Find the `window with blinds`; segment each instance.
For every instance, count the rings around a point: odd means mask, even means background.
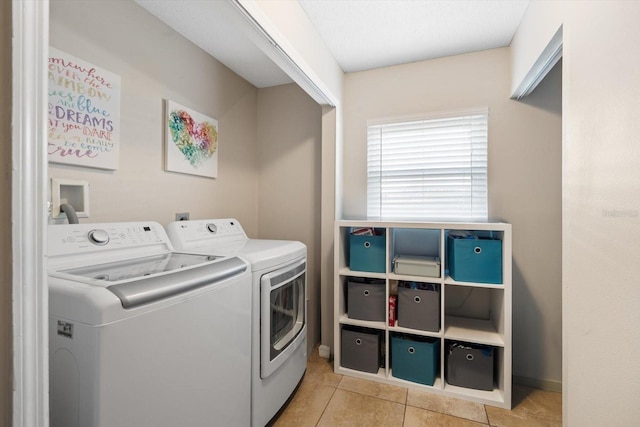
[[[488,110],[483,110],[458,115],[379,124],[369,124],[368,129],[368,184],[367,207],[369,219],[397,220],[486,221],[488,216],[487,195],[487,156]]]

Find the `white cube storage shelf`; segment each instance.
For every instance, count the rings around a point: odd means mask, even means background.
[[[499,222],[458,223],[392,222],[343,220],[336,222],[335,230],[334,325],[334,371],[340,374],[413,388],[499,407],[511,409],[512,345],[512,237],[510,224]],[[447,274],[447,242],[449,233],[456,230],[473,231],[480,235],[489,234],[494,238],[502,241],[502,283],[498,284],[456,281]],[[391,339],[395,333],[409,334],[418,337],[433,337],[440,340],[439,368],[433,386],[426,385],[393,377],[391,366]],[[398,294],[398,285],[413,282],[440,285],[440,327],[438,331],[429,331],[398,326],[389,319],[389,297]],[[448,384],[445,378],[448,345],[452,342],[492,346],[495,360],[493,390],[481,390]],[[380,331],[384,338],[384,366],[375,373],[368,373],[341,366],[341,332],[344,325],[358,326]],[[348,313],[347,286],[350,278],[384,279],[385,287],[386,314],[384,321],[368,321],[350,318]],[[350,269],[350,234],[356,228],[373,228],[385,235],[385,265],[382,272],[359,271]],[[441,266],[439,277],[412,276],[396,274],[393,270],[393,260],[397,256],[439,257]]]

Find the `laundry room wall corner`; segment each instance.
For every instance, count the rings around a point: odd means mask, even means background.
[[[257,237],[261,239],[278,239],[297,240],[303,242],[307,248],[308,346],[310,351],[320,340],[320,262],[321,166],[322,108],[299,87],[295,83],[258,90],[258,132],[260,139],[258,162],[259,166],[259,229]]]

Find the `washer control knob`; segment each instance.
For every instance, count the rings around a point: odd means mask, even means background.
[[[205,226],[210,233],[215,234],[217,233],[217,228],[216,224],[212,223],[210,223]]]
[[[105,245],[109,242],[110,239],[108,234],[105,230],[97,229],[93,229],[95,230],[91,230],[88,234],[89,241],[92,243],[100,246]]]

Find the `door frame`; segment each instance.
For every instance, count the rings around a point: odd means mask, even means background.
[[[46,143],[47,139],[47,68],[49,29],[49,0],[12,0],[12,163],[12,281],[13,303],[12,307],[13,327],[13,427],[49,426],[48,328],[48,301],[46,268],[47,186],[48,173]]]

